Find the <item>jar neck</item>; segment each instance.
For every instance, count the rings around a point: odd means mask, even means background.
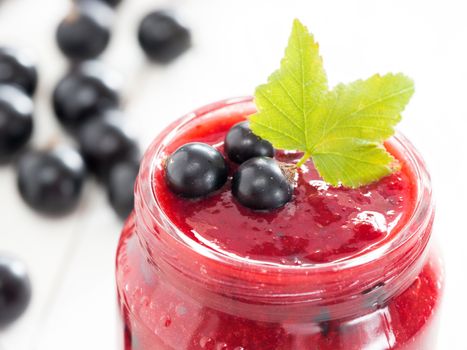
[[[407,140],[399,136],[390,142],[413,170],[417,188],[417,202],[412,216],[396,235],[393,242],[355,258],[340,262],[302,266],[286,266],[226,256],[211,250],[189,239],[167,217],[157,202],[154,192],[152,178],[154,169],[161,164],[164,157],[164,149],[174,135],[196,118],[212,118],[216,114],[255,111],[250,98],[232,101],[225,101],[203,108],[172,124],[153,143],[144,157],[136,187],[135,205],[136,221],[136,231],[145,257],[163,279],[208,307],[224,312],[261,321],[278,322],[283,320],[312,321],[322,322],[327,320],[353,317],[370,312],[380,307],[407,288],[421,271],[426,259],[434,214],[431,193],[430,181],[421,158]]]

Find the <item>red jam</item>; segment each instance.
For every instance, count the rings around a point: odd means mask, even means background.
[[[145,157],[136,189],[136,213],[127,221],[117,253],[117,284],[125,325],[125,350],[201,349],[246,350],[300,350],[389,349],[428,350],[432,348],[442,281],[442,272],[437,258],[428,245],[434,211],[428,197],[424,208],[420,209],[421,193],[427,190],[413,160],[406,159],[409,150],[390,142],[385,146],[402,164],[401,170],[373,184],[356,189],[332,188],[321,181],[310,160],[297,174],[293,200],[284,207],[270,212],[253,211],[240,205],[231,194],[229,183],[208,198],[190,200],[178,197],[169,190],[164,179],[163,159],[184,143],[195,141],[208,143],[223,151],[223,140],[230,127],[254,112],[254,106],[248,99],[240,101],[221,103],[199,111],[194,115],[173,125],[154,142]],[[279,151],[275,156],[280,161],[294,163],[301,157],[300,153]],[[232,173],[237,166],[229,162]],[[418,214],[419,222],[413,223]]]
[[[308,161],[298,174],[293,200],[283,208],[269,212],[254,211],[242,206],[234,199],[229,182],[219,191],[213,195],[199,200],[188,200],[173,194],[165,183],[163,168],[155,173],[154,191],[162,209],[174,224],[188,237],[213,249],[251,259],[286,264],[296,264],[329,262],[350,258],[386,241],[410,216],[413,209],[415,190],[412,184],[413,176],[407,168],[389,176],[377,183],[355,189],[328,187],[320,178],[313,166],[312,162]],[[187,136],[179,138],[181,143],[196,142],[203,142],[214,146],[223,152],[223,141],[231,125],[225,123],[219,124],[202,124]],[[303,154],[294,152],[278,152],[275,159],[289,163],[297,162]],[[232,175],[237,167],[235,163],[229,162]]]

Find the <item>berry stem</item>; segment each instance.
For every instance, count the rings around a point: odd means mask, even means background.
[[[301,159],[299,161],[296,165],[297,168],[299,168],[310,158],[311,154],[311,153],[307,151],[308,152],[305,152]]]

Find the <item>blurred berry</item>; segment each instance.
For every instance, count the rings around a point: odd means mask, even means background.
[[[25,202],[32,208],[44,214],[53,215],[63,215],[72,211],[77,205],[81,196],[83,186],[85,179],[86,171],[84,162],[80,154],[75,150],[69,147],[61,146],[45,151],[30,151],[24,154],[19,158],[17,166],[17,182],[20,193]]]
[[[121,2],[121,0],[97,0],[103,2],[110,6],[115,7],[117,7]],[[83,0],[79,0],[82,1],[83,1]],[[84,0],[85,1],[87,0]]]
[[[21,261],[4,255],[0,255],[0,329],[10,324],[20,317],[24,312],[29,304],[31,297],[31,283],[25,266]]]
[[[59,121],[67,130],[73,133],[88,120],[99,114],[105,109],[118,107],[120,100],[120,88],[121,78],[118,73],[113,71],[99,62],[95,61],[90,61],[77,66],[58,83],[53,93],[53,104],[55,112]]]
[[[36,89],[38,81],[38,74],[35,62],[34,60],[27,51],[3,47],[0,50],[0,84],[12,84],[24,90],[28,95],[32,96]]]
[[[119,217],[123,219],[127,218],[133,209],[134,207],[134,188],[135,182],[139,169],[139,162],[135,161],[125,161],[127,162],[122,162],[112,167],[108,178],[106,184],[108,198],[111,205]]]
[[[150,59],[157,62],[168,63],[186,51],[191,45],[191,36],[189,30],[183,26],[173,17],[162,11],[154,11],[144,17],[139,26],[138,37],[139,42],[142,48]]]
[[[88,0],[83,0],[76,3],[68,15],[59,25],[56,32],[56,39],[59,47],[63,54],[72,60],[83,60],[95,58],[101,54],[106,48],[110,40],[113,17],[113,10],[103,2]]]
[[[80,149],[88,167],[97,177],[100,181],[106,181],[111,170],[115,165],[121,162],[139,160],[140,154],[139,148],[135,140],[130,136],[123,123],[123,119],[121,112],[108,110],[99,117],[91,120],[82,127],[78,134],[78,141],[80,145]]]
[[[24,147],[29,140],[31,136],[33,128],[33,103],[30,97],[21,90],[13,86],[0,84],[0,164],[10,160],[16,155],[18,151]]]

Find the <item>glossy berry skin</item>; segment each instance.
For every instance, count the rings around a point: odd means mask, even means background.
[[[118,163],[128,161],[139,161],[140,155],[140,150],[137,143],[129,133],[124,123],[123,117],[119,111],[114,111],[108,110],[99,117],[92,120],[85,124],[80,130],[78,134],[78,141],[80,146],[80,150],[85,160],[89,170],[96,175],[99,180],[106,181],[112,168]]]
[[[206,196],[222,187],[226,182],[228,174],[228,167],[222,154],[210,145],[194,142],[183,145],[178,149],[166,160],[165,175],[166,181],[171,191],[183,197],[192,198],[197,198]]]
[[[139,169],[139,162],[133,161],[127,161],[116,164],[110,171],[106,184],[107,193],[110,204],[119,217],[123,219],[126,219],[134,208],[134,188]]]
[[[292,186],[278,164],[274,159],[266,157],[255,157],[243,163],[234,174],[232,182],[232,192],[234,196],[243,206],[256,210],[270,210],[282,207],[291,200],[293,192]]]
[[[140,45],[150,60],[162,63],[168,63],[186,51],[191,45],[191,36],[189,30],[183,26],[173,17],[162,11],[154,11],[144,17],[140,24],[138,34],[138,38]]]
[[[66,214],[72,211],[77,205],[81,196],[83,185],[85,181],[86,170],[84,162],[80,154],[75,150],[69,147],[63,146],[45,151],[30,151],[24,154],[19,158],[17,166],[17,182],[20,193],[23,199],[30,207],[43,214],[56,216]]]
[[[21,90],[13,86],[5,85],[0,85],[0,164],[10,160],[26,145],[30,138],[33,130],[33,103],[30,97]]]
[[[225,150],[230,160],[240,164],[251,158],[262,156],[274,158],[274,148],[270,142],[262,139],[254,134],[249,127],[249,121],[244,122],[241,122],[233,126],[226,135],[224,146],[225,146]]]
[[[38,74],[35,61],[31,55],[26,51],[4,47],[0,47],[0,84],[5,84],[14,85],[22,89],[30,96],[32,96],[36,90],[38,79]]]
[[[74,133],[87,121],[100,114],[105,110],[118,107],[120,103],[120,98],[121,78],[119,74],[106,67],[101,63],[93,61],[81,64],[66,75],[57,85],[53,93],[53,106],[57,117],[59,121],[69,132]]]
[[[20,261],[14,258],[0,254],[0,328],[6,327],[20,317],[28,307],[31,297],[31,284],[25,265]]]
[[[66,57],[72,60],[77,61],[90,59],[98,57],[107,47],[111,36],[111,30],[113,19],[113,12],[111,8],[103,2],[87,0],[88,1],[80,1],[74,5],[71,11],[68,15],[59,25],[56,32],[56,40],[59,48]]]

